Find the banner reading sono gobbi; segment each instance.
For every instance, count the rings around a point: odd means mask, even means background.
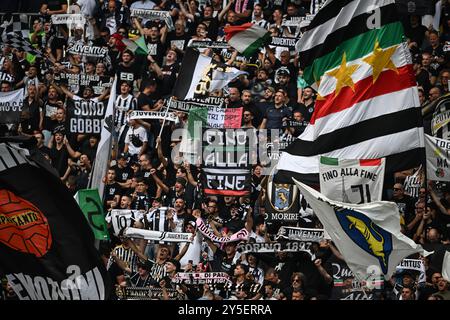
[[[20,300],[107,300],[111,290],[111,283],[99,254],[94,245],[94,236],[81,210],[67,189],[60,180],[55,171],[39,152],[30,147],[33,142],[28,138],[0,138],[0,269]]]

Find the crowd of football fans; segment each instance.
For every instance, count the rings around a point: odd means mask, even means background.
[[[163,294],[155,299],[190,299],[279,300],[342,299],[441,300],[450,300],[449,283],[444,279],[432,256],[410,258],[423,259],[425,274],[409,270],[400,271],[378,288],[367,289],[353,277],[338,250],[329,239],[312,245],[311,252],[240,253],[238,242],[214,243],[197,229],[196,218],[203,218],[212,233],[219,237],[229,236],[245,227],[250,232],[249,243],[275,242],[276,231],[267,228],[264,217],[267,181],[261,164],[253,165],[250,195],[243,197],[220,196],[208,197],[204,195],[200,181],[201,165],[175,161],[171,152],[181,141],[171,135],[175,129],[186,127],[187,113],[176,112],[177,121],[147,120],[128,120],[127,116],[132,110],[165,111],[179,72],[183,55],[192,40],[224,41],[224,26],[252,22],[269,30],[273,37],[300,37],[307,22],[296,17],[306,17],[319,1],[229,0],[175,0],[69,1],[45,0],[38,13],[29,14],[31,44],[42,52],[44,58],[35,58],[23,50],[4,45],[0,57],[1,93],[24,88],[26,95],[19,123],[0,126],[2,135],[24,135],[36,138],[38,147],[53,165],[62,181],[73,194],[87,188],[100,138],[98,134],[70,133],[66,99],[82,99],[108,102],[111,87],[95,93],[93,87],[73,88],[54,80],[60,73],[96,75],[118,79],[113,129],[114,141],[110,167],[105,175],[104,208],[112,239],[99,245],[110,277],[117,288],[110,294],[116,299],[124,296],[120,288],[130,287],[159,289]],[[227,108],[243,107],[242,128],[278,129],[286,141],[291,141],[304,130],[304,126],[286,127],[287,119],[307,125],[314,110],[316,93],[303,79],[299,56],[293,48],[268,45],[251,58],[245,58],[233,49],[200,49],[217,61],[247,72],[211,95],[224,97]],[[450,245],[450,185],[427,181],[422,167],[396,173],[385,185],[384,198],[398,203],[404,233],[429,251],[440,252]],[[424,26],[420,15],[404,16],[405,32],[413,59],[424,116],[425,131],[429,132],[435,101],[449,92],[450,2],[442,1],[441,19],[437,31],[430,25]],[[191,233],[193,242],[177,244],[126,238],[123,233],[114,234],[110,214],[113,209],[139,210],[142,214],[134,220],[134,228]],[[228,274],[231,285],[175,283],[177,272],[223,272]],[[75,43],[108,48],[106,57],[94,58],[69,53],[67,49]],[[131,8],[169,11],[173,29],[165,21],[131,17]],[[52,25],[51,15],[66,13],[81,13],[87,17],[87,25]],[[144,36],[149,54],[141,54],[128,48],[124,39],[134,39]],[[322,227],[314,215],[306,215],[292,226],[314,228]],[[6,282],[4,299],[15,299],[16,295]],[[296,19],[300,22],[297,27],[285,22]]]

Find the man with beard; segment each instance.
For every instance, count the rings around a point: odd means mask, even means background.
[[[303,115],[305,121],[310,122],[313,113],[315,108],[315,100],[316,96],[315,92],[313,88],[309,86],[308,86],[304,88],[303,93],[303,104],[300,104],[296,110],[300,111]]]
[[[142,72],[140,66],[135,62],[133,52],[129,50],[125,50],[122,54],[121,61],[115,68],[117,77],[117,86],[116,88],[117,92],[120,92],[120,87],[123,81],[128,81],[132,86],[136,81],[136,85],[139,89],[140,85],[140,81]]]
[[[181,51],[184,52],[185,49],[189,40],[190,39],[188,34],[186,34],[185,29],[185,23],[183,20],[179,19],[174,23],[175,30],[172,31],[168,33],[167,39],[167,43],[170,47],[171,48],[176,48]]]
[[[297,100],[297,86],[291,80],[290,82],[291,77],[290,70],[286,67],[280,67],[276,72],[276,76],[277,82],[275,85],[275,89],[277,92],[280,88],[281,89],[288,93],[287,94],[289,98],[289,100],[295,103]]]
[[[245,109],[250,110],[253,116],[254,116],[253,121],[253,126],[258,127],[262,121],[263,115],[256,106],[253,100],[251,91],[249,90],[243,90],[242,93],[241,97],[242,105]],[[245,117],[243,120],[245,121]]]
[[[186,186],[187,182],[186,179],[181,177],[177,178],[174,186],[169,188],[162,180],[158,177],[156,169],[152,169],[150,172],[153,178],[156,183],[162,190],[166,194],[165,205],[173,207],[177,198],[182,198],[186,203],[188,209],[189,214],[192,203],[192,196],[186,193]]]
[[[47,145],[50,139],[52,131],[54,127],[56,112],[58,108],[64,104],[59,98],[58,92],[55,86],[53,85],[49,87],[47,95],[47,99],[45,99],[43,106],[43,113],[44,115],[42,125],[42,132],[44,136],[44,144]]]
[[[282,128],[283,121],[288,119],[291,115],[291,110],[286,106],[285,101],[285,95],[283,91],[276,91],[275,96],[274,103],[270,105],[265,114],[262,122],[259,129],[278,129]]]

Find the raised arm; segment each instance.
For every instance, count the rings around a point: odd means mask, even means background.
[[[169,191],[169,187],[163,183],[161,179],[156,175],[156,169],[151,169],[150,172],[156,184],[166,193],[170,192]]]

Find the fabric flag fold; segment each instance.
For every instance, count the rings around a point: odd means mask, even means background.
[[[423,253],[422,247],[401,233],[400,226],[400,216],[397,205],[392,202],[381,201],[358,205],[339,202],[331,200],[310,187],[293,179],[303,195],[340,251],[349,267],[359,280],[375,280],[374,276],[380,276],[388,280],[395,271],[397,266],[405,257],[418,252]]]
[[[104,187],[103,177],[105,176],[107,171],[109,167],[109,162],[111,153],[112,141],[112,132],[114,129],[114,106],[116,95],[116,90],[117,78],[116,76],[112,85],[107,107],[102,125],[101,135],[97,150],[95,161],[91,174],[89,182],[89,186],[96,188],[98,188],[100,199],[103,199]]]
[[[94,246],[94,237],[85,217],[70,193],[36,147],[34,139],[18,137],[0,138],[0,268],[17,296],[21,300],[108,300],[112,287],[111,282],[99,253]]]
[[[212,58],[203,55],[198,51],[191,48],[187,48],[181,64],[180,71],[175,84],[173,91],[173,95],[179,100],[184,100],[193,98],[197,88],[199,81],[202,77],[205,72],[206,68],[210,65]]]
[[[141,36],[134,40],[128,39],[129,38],[124,38],[121,40],[124,45],[130,50],[134,53],[137,54],[147,55],[149,51],[147,46],[146,45],[145,40],[143,36]]]
[[[245,56],[250,57],[258,51],[262,47],[267,44],[271,43],[271,36],[270,32],[266,29],[255,24],[251,23],[245,23],[238,26],[226,26],[224,29],[226,41],[239,52]]]
[[[407,45],[403,41],[404,33],[402,25],[398,18],[394,0],[344,1],[331,0],[318,12],[299,42],[301,64],[306,82],[317,89],[318,94],[310,124],[305,130],[286,150],[281,156],[278,165],[277,182],[289,181],[292,176],[306,182],[318,182],[319,156],[347,159],[373,159],[386,157],[386,171],[390,173],[418,166],[424,155],[423,127],[417,88],[412,61]]]

